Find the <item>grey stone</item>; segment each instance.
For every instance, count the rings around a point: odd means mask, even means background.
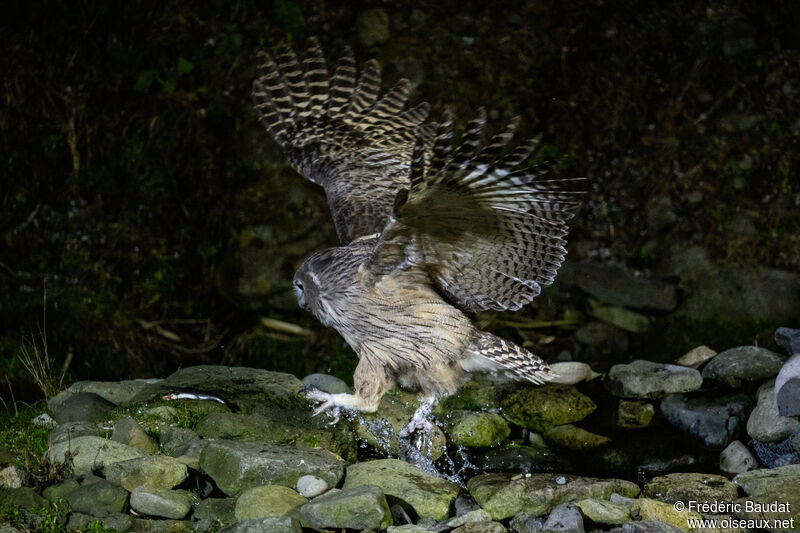
[[[492,520],[491,515],[487,512],[479,508],[457,516],[443,523],[444,525],[451,528],[459,527],[468,523],[487,522],[491,522]]]
[[[772,380],[763,384],[758,390],[756,407],[751,413],[747,423],[747,433],[755,440],[771,443],[782,441],[800,430],[800,421],[794,418],[781,416],[778,410],[774,390],[775,381]]]
[[[130,499],[130,505],[132,509],[139,513],[152,516],[179,520],[187,516],[191,510],[195,500],[192,494],[186,491],[149,488],[143,487],[137,487],[131,492]]]
[[[243,521],[220,530],[218,533],[302,533],[302,528],[299,522],[292,517],[268,517]]]
[[[125,511],[128,503],[128,491],[117,484],[102,480],[81,486],[68,494],[66,499],[73,511],[99,516],[112,513],[121,513]]]
[[[106,479],[122,486],[129,491],[139,486],[150,488],[170,489],[182,483],[188,476],[187,467],[173,458],[166,456],[157,455],[136,458],[107,465],[103,470]]]
[[[288,516],[305,504],[308,500],[290,488],[278,485],[267,485],[250,488],[242,492],[237,499],[235,509],[235,517],[237,521],[241,521],[266,517],[273,517]]]
[[[58,499],[66,499],[68,495],[80,487],[80,485],[77,480],[73,478],[69,478],[58,484],[49,486],[43,489],[42,494],[47,500],[52,502]]]
[[[409,524],[405,524],[400,526],[390,526],[386,529],[386,533],[437,533],[438,530],[429,528],[422,525]]]
[[[437,417],[449,442],[456,446],[475,447],[488,447],[497,445],[506,439],[510,433],[510,429],[503,417],[494,413],[459,410],[453,410]]]
[[[642,495],[668,503],[696,501],[732,501],[738,497],[738,491],[737,486],[722,476],[714,474],[692,473],[674,473],[656,477],[644,485]]]
[[[73,511],[69,516],[69,520],[66,527],[67,531],[85,531],[90,530],[92,524],[96,524],[108,531],[129,531],[133,526],[133,520],[131,516],[123,513],[113,513],[102,516],[95,516]]]
[[[578,391],[574,386],[555,384],[548,384],[538,387],[531,386],[518,388],[505,396],[501,402],[503,415],[506,419],[519,426],[536,431],[541,431],[554,426],[580,421],[594,411],[596,407],[592,400]]]
[[[682,533],[684,530],[658,520],[650,519],[649,520],[633,521],[627,523],[622,526],[621,531],[623,533]]]
[[[140,450],[144,453],[151,454],[157,452],[159,448],[158,443],[144,431],[134,419],[130,417],[126,417],[119,420],[115,423],[114,430],[111,437],[112,440],[131,446]]]
[[[182,533],[194,531],[194,525],[191,521],[166,519],[146,519],[134,518],[131,533]]]
[[[428,473],[416,467],[397,459],[383,459],[354,464],[347,467],[347,474],[345,480],[344,489],[364,485],[378,485],[386,495],[401,499],[410,505],[420,517],[430,517],[440,521],[447,517],[451,503],[459,493],[459,487],[455,484]]]
[[[655,413],[655,409],[651,403],[639,401],[620,400],[617,409],[616,422],[619,427],[627,429],[641,429],[649,425]]]
[[[113,441],[93,436],[84,436],[57,443],[51,446],[47,453],[49,461],[63,463],[67,453],[72,453],[73,473],[80,474],[87,473],[104,468],[107,465],[143,456],[142,452],[135,448]]]
[[[783,357],[769,350],[756,346],[739,346],[722,352],[710,360],[703,370],[702,375],[704,379],[712,379],[735,388],[740,387],[743,382],[750,382],[759,381],[776,376],[784,362]]]
[[[638,309],[649,309],[667,311],[673,310],[677,304],[676,288],[671,284],[658,280],[650,279],[638,271],[631,271],[622,266],[592,262],[568,262],[563,265],[558,277],[562,284],[576,285],[591,296],[604,303],[613,305]]]
[[[48,406],[53,413],[55,418],[58,423],[88,421],[93,422],[102,421],[106,416],[116,405],[96,394],[87,392],[80,392],[65,396],[59,401],[54,401],[57,396],[48,400]]]
[[[639,488],[636,484],[618,479],[601,479],[568,475],[534,474],[514,480],[510,474],[483,474],[471,478],[467,484],[470,493],[482,508],[488,511],[495,520],[507,518],[524,511],[539,515],[549,512],[559,504],[589,498],[608,499],[613,491],[632,498],[639,494]]]
[[[777,376],[775,385],[776,397],[776,401],[779,413],[783,416],[795,416],[800,415],[800,352],[790,358],[782,367]]]
[[[28,478],[27,472],[14,465],[11,465],[4,468],[0,469],[0,488],[19,488],[25,485]]]
[[[776,331],[774,336],[775,342],[789,354],[789,355],[800,354],[800,329],[794,329],[783,327],[779,327]]]
[[[80,381],[73,383],[70,387],[59,393],[48,401],[48,407],[51,403],[56,404],[62,403],[68,397],[80,393],[90,393],[95,394],[116,405],[120,405],[129,403],[137,393],[149,385],[159,381],[158,379],[138,379],[134,380],[129,380],[108,382],[92,381]]]
[[[546,519],[546,517],[540,516],[527,512],[521,512],[513,517],[509,522],[509,526],[514,533],[540,533]]]
[[[746,500],[758,502],[762,504],[769,504],[773,502],[791,502],[790,508],[785,512],[766,512],[753,515],[736,513],[741,518],[759,518],[787,520],[793,518],[795,525],[800,522],[800,508],[795,504],[800,501],[800,463],[771,469],[754,470],[737,475],[732,481],[743,489],[748,498],[737,500],[744,508]]]
[[[203,450],[200,461],[200,466],[215,482],[222,491],[229,495],[235,495],[251,487],[269,484],[283,485],[291,488],[296,486],[297,480],[304,475],[315,475],[325,480],[331,486],[335,486],[344,474],[344,460],[327,451],[298,448],[287,445],[280,445],[224,440],[209,442]]]
[[[745,426],[747,418],[754,405],[749,395],[734,393],[711,398],[703,397],[690,397],[680,394],[672,394],[665,397],[662,401],[660,407],[663,414],[671,425],[701,442],[704,446],[711,449],[720,450],[724,448],[741,434]]]
[[[104,427],[102,423],[88,422],[68,422],[59,425],[51,431],[47,441],[51,447],[58,443],[73,440],[78,437],[88,436],[103,437],[110,437],[111,433],[110,429]]]
[[[595,524],[617,526],[621,525],[630,521],[630,504],[626,505],[612,502],[612,501],[590,498],[577,501],[575,504],[580,510],[583,516]]]
[[[236,521],[235,516],[236,498],[207,498],[201,500],[196,506],[192,515],[193,520],[210,524],[217,520],[223,523],[232,523]]]
[[[471,522],[452,530],[451,533],[505,533],[508,531],[501,523],[492,521],[486,522]]]
[[[740,441],[737,440],[730,443],[720,454],[720,471],[724,474],[731,477],[738,474],[758,468],[758,461],[749,449]]]
[[[313,498],[322,494],[328,490],[329,486],[326,481],[316,476],[310,475],[305,475],[298,479],[296,488],[299,494],[307,498]]]
[[[205,439],[198,439],[192,440],[174,451],[173,456],[176,460],[195,470],[200,470],[200,461],[203,451],[210,441]]]
[[[318,497],[301,507],[300,512],[312,527],[337,529],[341,528],[362,529],[384,529],[392,524],[392,516],[383,492],[377,485],[360,485],[359,486],[347,487],[340,491]]]
[[[199,438],[198,434],[191,429],[179,427],[172,427],[161,433],[159,443],[165,454],[175,456],[178,451],[184,449],[187,444]]]
[[[699,389],[702,383],[702,377],[697,370],[680,366],[641,360],[636,360],[628,364],[614,365],[610,370],[604,383],[607,391],[616,396],[626,398],[656,399],[671,393],[687,392]]]
[[[693,368],[698,368],[704,363],[716,356],[717,352],[704,345],[702,345],[694,348],[675,361],[676,364]]]
[[[472,497],[468,494],[459,494],[454,503],[456,518],[466,514],[480,509],[480,508]]]
[[[352,393],[352,387],[348,386],[344,381],[339,378],[326,374],[318,373],[314,373],[306,376],[302,379],[302,383],[306,386],[312,386],[324,391],[332,394],[345,393]]]
[[[364,11],[359,14],[356,21],[357,30],[360,41],[364,46],[368,47],[386,42],[390,39],[389,20],[387,12],[382,8],[372,8]]]
[[[550,513],[542,528],[543,533],[547,532],[584,533],[584,528],[583,519],[579,510],[574,504],[559,504]]]

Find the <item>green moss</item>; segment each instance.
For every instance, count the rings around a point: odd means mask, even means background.
[[[18,414],[5,410],[0,412],[0,446],[9,449],[15,458],[15,464],[22,468],[26,468],[26,463],[38,463],[46,451],[48,446],[49,429],[32,425],[32,419],[41,414],[43,410],[32,407],[24,407]]]

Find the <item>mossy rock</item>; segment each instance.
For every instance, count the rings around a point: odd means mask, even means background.
[[[463,410],[453,410],[437,417],[449,442],[457,446],[474,447],[487,447],[496,445],[504,441],[510,434],[510,429],[506,421],[499,415],[492,413],[467,411]]]
[[[379,530],[384,529],[393,524],[392,515],[383,492],[377,485],[360,485],[329,493],[318,497],[303,506],[300,511],[309,525],[320,528],[365,530],[370,529]]]
[[[549,428],[543,432],[543,438],[550,444],[561,448],[576,451],[585,451],[609,444],[612,438],[590,432],[586,430],[570,424],[566,424]]]
[[[541,432],[551,427],[579,421],[593,412],[596,408],[596,404],[588,397],[579,392],[575,387],[568,385],[549,384],[539,387],[527,387],[518,389],[505,396],[501,402],[503,416],[512,423],[534,431]]]

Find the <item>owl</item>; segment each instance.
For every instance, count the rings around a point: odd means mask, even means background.
[[[354,394],[330,394],[314,389],[307,391],[308,398],[319,403],[316,413],[344,409],[374,412],[385,392],[396,385],[420,392],[420,407],[401,435],[429,426],[427,416],[437,400],[453,392],[475,372],[485,372],[540,384],[554,377],[544,360],[518,345],[476,328],[467,312],[519,310],[551,284],[565,256],[566,225],[578,203],[572,180],[550,178],[546,166],[525,166],[538,143],[537,138],[509,147],[519,120],[512,120],[501,132],[484,141],[486,114],[482,108],[467,124],[463,136],[455,143],[453,116],[446,112],[441,123],[428,121],[429,106],[424,103],[406,109],[411,84],[404,78],[379,98],[381,79],[379,63],[371,59],[358,74],[351,50],[347,49],[330,75],[318,40],[311,38],[302,62],[290,47],[282,47],[274,58],[265,52],[253,88],[254,105],[265,127],[282,147],[295,170],[325,190],[341,245],[313,253],[297,270],[293,283],[299,306],[315,315],[323,325],[336,329],[360,358],[354,374]]]

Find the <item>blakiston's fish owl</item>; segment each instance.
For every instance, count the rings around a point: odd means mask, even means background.
[[[567,190],[570,180],[550,179],[545,166],[524,166],[538,143],[537,138],[508,150],[518,119],[488,141],[482,142],[486,116],[483,109],[468,124],[460,143],[453,147],[453,118],[447,113],[442,123],[426,122],[429,106],[425,103],[403,110],[410,92],[408,80],[401,80],[379,99],[380,67],[375,60],[367,62],[358,78],[352,53],[348,48],[330,77],[319,43],[311,38],[302,63],[288,46],[281,49],[275,59],[266,54],[252,92],[262,122],[285,151],[293,166],[306,178],[324,187],[342,245],[314,253],[300,266],[293,279],[299,306],[312,312],[324,325],[335,328],[360,357],[354,376],[355,394],[330,394],[317,390],[308,391],[309,398],[322,402],[316,411],[343,408],[374,412],[383,394],[395,384],[421,391],[421,406],[405,433],[426,424],[425,416],[437,398],[454,392],[475,371],[499,373],[541,384],[553,375],[543,360],[517,345],[475,328],[465,313],[486,310],[516,310],[531,302],[545,286],[550,285],[565,255],[566,222],[577,205],[574,192]]]

